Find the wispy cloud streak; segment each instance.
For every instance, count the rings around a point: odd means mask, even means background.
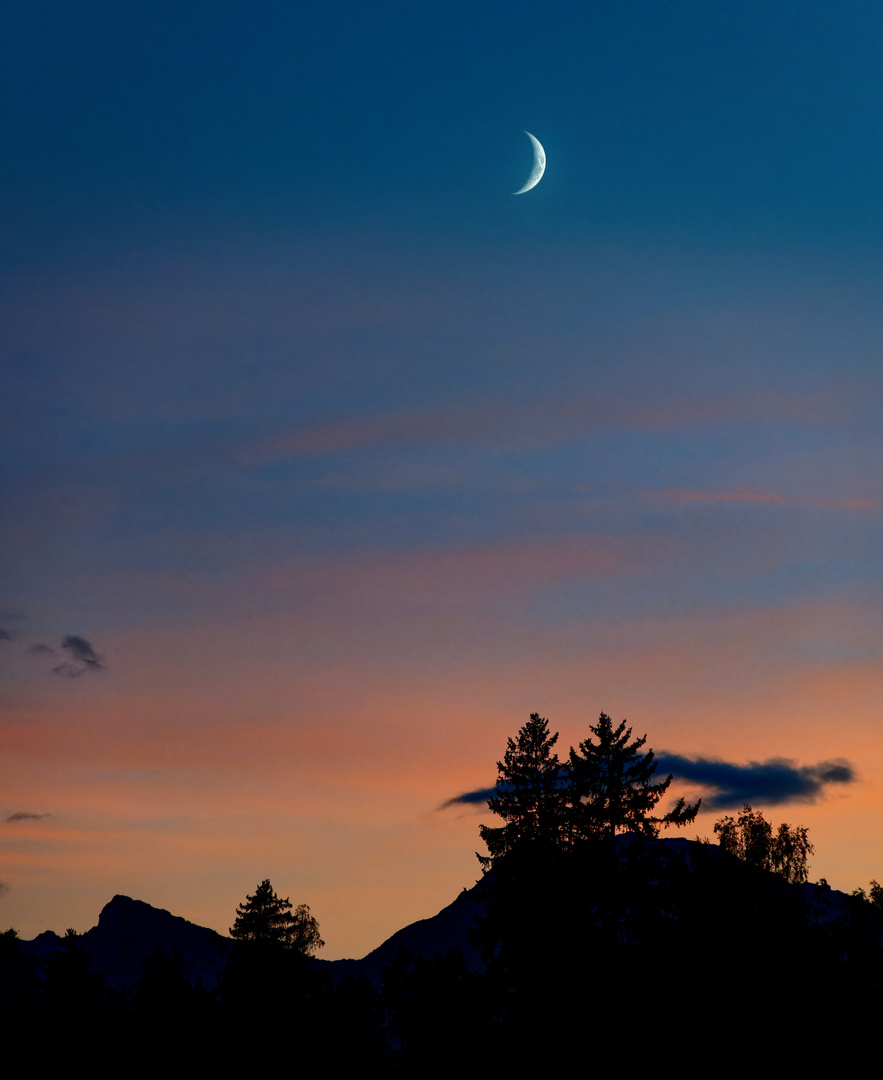
[[[782,421],[817,426],[839,422],[844,412],[842,403],[820,398],[793,399],[768,395],[760,399],[739,398],[679,399],[668,401],[613,400],[599,397],[568,401],[542,401],[529,404],[489,402],[363,416],[306,426],[251,445],[240,452],[239,457],[247,465],[293,457],[338,453],[374,447],[431,443],[503,444],[514,446],[544,445],[582,438],[601,430],[665,431],[731,423]]]
[[[823,498],[791,496],[779,493],[747,489],[722,492],[701,492],[685,489],[662,489],[664,490],[635,491],[631,493],[637,496],[652,497],[662,497],[674,500],[692,502],[742,502],[852,509],[878,509],[883,505],[879,500],[863,498],[829,499]]]

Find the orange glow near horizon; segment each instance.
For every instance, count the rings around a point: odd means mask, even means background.
[[[581,739],[602,709],[628,722],[654,749],[742,762],[781,756],[806,764],[841,756],[856,764],[858,782],[828,791],[818,803],[771,806],[767,817],[809,825],[816,850],[812,872],[844,890],[865,884],[883,865],[883,843],[871,824],[881,809],[880,671],[870,662],[804,659],[799,642],[813,639],[813,626],[854,626],[862,614],[841,603],[544,628],[517,626],[502,613],[469,601],[468,575],[453,595],[437,584],[412,593],[406,567],[396,589],[346,592],[346,572],[336,581],[344,606],[317,609],[313,658],[296,659],[299,642],[286,635],[289,616],[157,631],[151,637],[150,678],[126,657],[143,658],[147,645],[137,634],[119,637],[114,676],[49,683],[50,697],[21,691],[5,704],[5,751],[2,772],[6,806],[52,816],[0,825],[4,919],[28,938],[46,928],[88,928],[114,892],[127,893],[225,933],[237,903],[266,876],[282,894],[309,904],[321,925],[328,957],[363,955],[404,924],[435,913],[477,879],[478,822],[488,818],[487,809],[437,807],[459,793],[492,785],[506,741],[536,709],[559,731],[561,752]],[[403,669],[377,666],[375,652],[402,638],[401,624],[383,620],[384,597],[389,605],[411,600],[410,634],[440,645]],[[374,615],[369,648],[354,612],[365,602]],[[794,642],[793,661],[771,660],[770,642]],[[584,550],[565,548],[558,570],[584,558]],[[710,835],[715,814],[701,814],[694,833]],[[444,607],[452,595],[457,609],[445,629]],[[531,581],[532,557],[518,557]]]

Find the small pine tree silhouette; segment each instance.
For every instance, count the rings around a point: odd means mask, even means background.
[[[292,911],[292,904],[288,898],[278,898],[268,878],[257,887],[255,895],[247,895],[245,903],[238,905],[236,919],[229,935],[237,941],[247,941],[280,946],[308,956],[325,945],[319,934],[318,924],[306,904],[299,905]]]

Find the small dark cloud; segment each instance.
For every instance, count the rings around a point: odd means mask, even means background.
[[[0,642],[9,641],[13,641],[13,635],[3,627],[0,627]]]
[[[94,667],[100,667],[103,659],[96,654],[91,644],[85,639],[76,635],[67,635],[62,642],[62,648],[67,651],[73,660]]]
[[[55,655],[55,649],[43,643],[36,643],[26,650],[29,655],[39,656],[40,655]]]
[[[754,804],[775,805],[790,802],[813,802],[821,795],[826,785],[853,783],[856,779],[855,770],[849,762],[839,759],[798,767],[793,760],[777,758],[740,765],[709,758],[692,758],[663,752],[656,757],[658,777],[670,773],[676,778],[710,789],[702,798],[703,809],[722,810],[741,807],[747,803]],[[499,790],[493,787],[473,790],[446,800],[437,809],[442,810],[455,806],[484,805]]]
[[[21,812],[14,812],[5,819],[5,823],[15,823],[24,821],[38,820],[54,816],[50,813],[42,813],[19,811]]]
[[[103,669],[104,665],[103,657],[96,653],[92,646],[86,639],[76,635],[68,635],[61,641],[61,647],[69,656],[69,660],[53,668],[53,673],[70,678],[75,678],[91,670],[95,671]]]
[[[717,810],[737,808],[747,803],[773,805],[791,802],[814,802],[822,793],[825,785],[855,782],[856,774],[849,762],[840,759],[799,767],[790,759],[776,758],[740,765],[709,758],[691,758],[663,752],[656,757],[660,773],[670,773],[679,779],[712,789],[710,794],[703,797],[703,808]]]
[[[7,892],[9,888],[9,886],[7,883],[0,881],[0,897]]]
[[[438,808],[440,811],[456,805],[467,805],[486,804],[489,799],[497,794],[497,788],[493,787],[467,792],[443,802]]]

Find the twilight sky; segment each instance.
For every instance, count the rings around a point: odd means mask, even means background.
[[[87,929],[117,891],[226,932],[238,903],[264,878],[318,917],[328,958],[364,954],[405,923],[433,914],[477,879],[478,824],[491,816],[468,795],[492,785],[506,742],[535,710],[548,717],[565,754],[603,710],[632,724],[680,778],[676,791],[707,797],[692,837],[745,796],[772,819],[810,826],[813,876],[849,890],[883,874],[883,424],[883,10],[874,2],[481,2],[128,2],[10,0],[0,32],[0,425],[0,930]],[[528,129],[546,146],[547,174],[533,191],[513,198],[531,168]]]

